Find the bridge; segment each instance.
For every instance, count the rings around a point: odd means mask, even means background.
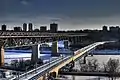
[[[66,39],[75,44],[76,43],[77,45],[78,41],[80,44],[81,41],[85,41],[83,40],[89,35],[85,33],[49,33],[45,32],[47,33],[35,32],[12,32],[8,31],[6,32],[0,32],[0,39],[7,41],[6,42],[5,46],[11,46],[22,45],[31,44],[45,42],[53,41],[60,40],[66,40]]]
[[[53,33],[45,32],[47,33],[35,32],[17,32],[5,31],[6,32],[2,31],[2,33],[0,30],[0,36],[8,37],[12,36],[10,37],[18,37],[31,36],[31,37],[36,36],[40,36],[38,37],[43,36],[48,37],[52,36],[50,37],[57,36],[87,36],[89,34],[83,33]],[[0,38],[4,38],[2,37],[0,37]]]
[[[89,52],[97,47],[97,46],[102,45],[109,42],[114,42],[112,41],[105,41],[103,42],[97,42],[89,45],[76,51],[75,51],[73,55],[61,56],[58,57],[58,59],[54,60],[49,63],[48,63],[36,68],[36,69],[31,70],[25,73],[18,76],[19,77],[14,77],[9,80],[44,80],[47,76],[49,74],[54,75],[58,75],[59,69],[66,65],[70,63],[72,63],[72,65],[74,65],[74,61],[75,61],[84,56],[85,58],[87,54],[88,56],[88,52]]]

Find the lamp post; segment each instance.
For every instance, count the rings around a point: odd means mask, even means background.
[[[37,69],[36,71],[37,65],[37,61],[35,64],[35,73],[37,73]]]
[[[37,73],[37,69],[36,71],[37,65],[37,61],[34,66],[35,71],[33,72]]]
[[[25,69],[26,75],[26,79],[27,77],[27,72],[28,66],[26,66]]]
[[[17,74],[18,76],[18,80],[19,80],[19,78],[20,72],[18,70]]]

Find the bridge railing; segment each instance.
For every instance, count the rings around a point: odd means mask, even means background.
[[[59,60],[63,58],[61,57],[57,58],[59,59],[54,60],[49,63],[47,63],[35,69],[29,71],[23,74],[19,75],[19,78],[21,78],[31,74],[35,72],[35,71],[43,68]],[[17,77],[13,78],[10,80],[15,80],[16,78]]]
[[[35,74],[34,75],[29,77],[29,78],[26,79],[29,80],[36,80],[37,79],[48,72],[54,68],[52,67],[54,67],[62,63],[71,58],[71,56],[66,56],[68,57],[65,57],[62,59],[58,61],[57,61],[54,63],[46,67],[39,72]]]

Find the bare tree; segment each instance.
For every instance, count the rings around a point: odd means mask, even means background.
[[[111,59],[111,57],[105,65],[105,63],[103,64],[104,68],[104,72],[113,73],[114,74],[119,72],[120,68],[119,64],[120,66],[120,64],[118,59]],[[113,80],[117,78],[112,76],[111,79]]]
[[[83,72],[87,72],[88,70],[88,65],[86,64],[83,65],[82,63],[80,70]]]
[[[98,71],[99,67],[99,63],[98,63],[97,59],[91,59],[93,60],[88,60],[88,65],[89,71],[94,71],[92,72],[97,71]]]
[[[99,67],[99,63],[98,63],[97,59],[91,59],[93,60],[88,60],[86,64],[82,65],[81,66],[81,71],[92,71],[93,72],[98,71]]]
[[[120,64],[118,59],[111,59],[111,57],[107,63],[106,62],[105,68],[106,72],[112,73],[116,73],[119,72],[119,68],[120,70],[119,64]]]

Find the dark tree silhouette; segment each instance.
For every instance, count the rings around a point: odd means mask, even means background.
[[[120,64],[118,59],[112,59],[110,58],[108,62],[106,64],[102,64],[104,65],[104,72],[106,72],[114,74],[119,73],[120,69],[120,65],[119,67]],[[117,78],[113,76],[112,75],[111,79],[114,80]]]

